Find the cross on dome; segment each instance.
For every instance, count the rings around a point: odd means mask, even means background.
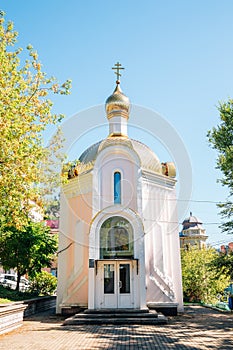
[[[124,69],[125,69],[118,61],[112,68],[117,76],[116,86],[114,91],[107,99],[105,105],[106,110],[107,114],[107,118],[110,119],[114,117],[120,117],[128,119],[129,117],[130,102],[128,97],[123,93],[120,87],[120,80],[119,80],[121,75],[120,71]],[[120,128],[121,124],[118,120],[113,123],[114,124],[120,124],[118,125]],[[118,134],[122,134],[122,132],[118,132]],[[111,131],[111,135],[113,133],[112,129]],[[124,124],[122,120],[122,125]],[[126,131],[124,133],[126,136]]]
[[[114,67],[112,67],[112,69],[117,71],[113,72],[117,75],[117,79],[116,83],[119,84],[120,84],[120,79],[121,75],[120,70],[126,69],[118,62],[114,65]]]

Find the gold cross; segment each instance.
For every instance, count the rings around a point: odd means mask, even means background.
[[[120,70],[126,69],[120,66],[122,65],[118,62],[114,65],[115,66],[111,68],[114,70],[116,70],[116,72],[114,72],[117,76],[117,81],[119,81],[120,75],[121,77]]]

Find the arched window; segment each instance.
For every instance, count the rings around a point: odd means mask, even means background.
[[[107,242],[107,251],[128,251],[129,249],[129,234],[127,230],[123,227],[119,226],[114,226],[108,231]]]
[[[119,172],[115,172],[114,175],[114,204],[121,204],[121,173]]]
[[[133,231],[132,227],[128,220],[122,217],[116,216],[107,219],[102,225],[100,231],[100,259],[121,258],[132,258],[134,254]]]

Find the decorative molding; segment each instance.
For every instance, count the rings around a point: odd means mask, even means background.
[[[70,180],[69,181],[68,183],[64,185],[62,189],[67,198],[72,198],[77,196],[81,194],[85,194],[91,192],[92,192],[92,172],[88,171],[88,172],[81,174],[78,176]]]
[[[142,170],[142,182],[144,183],[148,183],[148,184],[160,187],[167,189],[173,189],[175,186],[177,181],[173,178],[157,173],[143,169]]]

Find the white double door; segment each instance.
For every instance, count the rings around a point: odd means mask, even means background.
[[[97,307],[102,308],[134,308],[133,295],[133,266],[131,261],[103,261],[98,261],[97,287]]]

